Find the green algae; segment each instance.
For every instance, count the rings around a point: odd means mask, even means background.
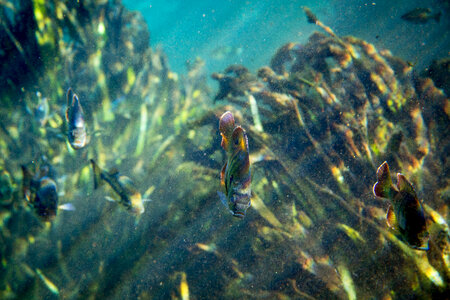
[[[35,1],[30,9],[37,26],[30,29],[38,51],[25,54],[32,56],[41,51],[52,54],[36,66],[42,77],[33,81],[50,100],[54,123],[40,129],[13,99],[21,92],[26,103],[34,103],[32,86],[23,78],[1,92],[7,104],[0,113],[3,118],[0,145],[3,189],[8,191],[1,207],[1,257],[0,292],[3,297],[50,298],[51,292],[34,273],[39,269],[57,288],[62,298],[182,298],[187,294],[192,298],[276,297],[281,298],[401,298],[413,294],[421,299],[442,296],[448,288],[448,181],[446,177],[445,152],[448,147],[448,98],[427,78],[408,76],[400,72],[407,64],[359,39],[314,33],[303,47],[285,47],[289,56],[279,56],[255,75],[243,66],[232,66],[212,77],[221,83],[214,101],[207,87],[201,59],[190,65],[185,78],[171,72],[163,52],[148,47],[149,33],[140,15],[125,10],[120,4],[106,1],[88,1],[81,3]],[[431,249],[426,253],[409,248],[388,231],[383,217],[375,214],[385,210],[385,204],[371,195],[376,167],[388,157],[389,163],[411,180],[426,204],[426,213],[433,217]],[[244,220],[234,219],[221,204],[216,193],[220,190],[219,173],[225,159],[218,132],[218,116],[229,109],[247,131],[252,164],[253,204]],[[74,203],[76,212],[60,212],[52,225],[41,224],[26,205],[21,192],[20,163],[38,160],[44,154],[58,172],[61,201]],[[91,157],[109,169],[114,166],[135,181],[141,193],[154,186],[144,214],[137,225],[132,215],[117,205],[104,200],[105,191],[94,191],[88,161]],[[91,141],[86,150],[74,151],[66,145],[62,111],[68,79],[79,95],[88,115]]]

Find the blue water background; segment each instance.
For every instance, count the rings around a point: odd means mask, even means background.
[[[372,43],[379,49],[389,49],[395,55],[416,65],[419,70],[429,65],[432,60],[448,56],[450,52],[450,21],[448,17],[449,4],[444,1],[411,1],[407,0],[395,1],[363,1],[357,0],[335,1],[240,1],[236,0],[220,1],[199,0],[195,1],[172,0],[168,1],[160,0],[147,1],[137,0],[123,0],[127,8],[140,11],[147,22],[151,33],[151,46],[160,45],[168,56],[171,69],[179,73],[183,73],[187,62],[199,57],[205,60],[208,72],[221,71],[231,64],[242,64],[254,71],[260,67],[268,64],[276,49],[288,42],[305,43],[313,31],[321,30],[316,26],[307,22],[301,6],[308,6],[324,24],[329,25],[339,36],[352,35]],[[442,15],[439,24],[432,20],[425,24],[410,24],[399,17],[416,7],[429,7],[433,12],[441,11]],[[228,46],[233,49],[242,48],[240,55],[229,55],[219,60],[212,57],[215,50]]]

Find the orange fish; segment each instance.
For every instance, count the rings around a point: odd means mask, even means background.
[[[235,125],[235,121],[231,112],[227,111],[221,117],[219,123],[219,128],[222,138],[221,145],[227,153],[228,159],[222,169],[220,177],[221,179],[221,184],[225,189],[225,194],[218,192],[221,201],[235,217],[243,218],[246,214],[246,210],[251,206],[251,176],[249,155],[248,140],[245,130],[241,127]]]

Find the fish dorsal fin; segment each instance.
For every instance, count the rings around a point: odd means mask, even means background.
[[[135,187],[135,184],[132,179],[124,175],[119,175],[118,171],[115,175],[119,183],[126,192],[132,194],[139,193]]]
[[[73,94],[74,94],[71,88],[69,87],[68,91],[67,89],[66,97],[67,103],[67,107],[70,107],[72,103],[73,99]]]
[[[403,174],[399,173],[397,175],[397,187],[399,191],[402,191],[407,193],[417,198],[415,191],[411,183],[407,180]]]
[[[392,205],[389,205],[386,216],[387,225],[391,228],[394,229],[397,227],[397,222],[393,209]]]
[[[395,194],[397,192],[394,187],[390,175],[389,167],[386,161],[378,168],[377,173],[377,181],[374,185],[373,188],[373,192],[375,196],[385,198],[391,199]]]
[[[233,150],[239,150],[243,151],[248,152],[248,140],[245,131],[242,127],[238,126],[234,129],[232,136],[233,148]]]
[[[221,117],[219,123],[219,130],[221,134],[222,138],[221,146],[223,147],[225,151],[229,151],[230,143],[230,141],[233,131],[235,127],[235,121],[233,116],[231,112],[227,111]]]
[[[119,172],[117,168],[115,167],[114,167],[110,169],[108,173],[109,175],[115,177],[119,176]]]
[[[74,92],[73,96],[71,105],[73,106],[71,107],[79,106],[79,99],[78,97]]]

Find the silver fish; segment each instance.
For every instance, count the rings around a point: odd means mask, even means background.
[[[73,149],[78,150],[83,148],[87,145],[88,141],[85,118],[83,109],[80,103],[78,96],[69,88],[67,92],[67,105],[66,118],[68,126],[68,140],[70,144]]]

